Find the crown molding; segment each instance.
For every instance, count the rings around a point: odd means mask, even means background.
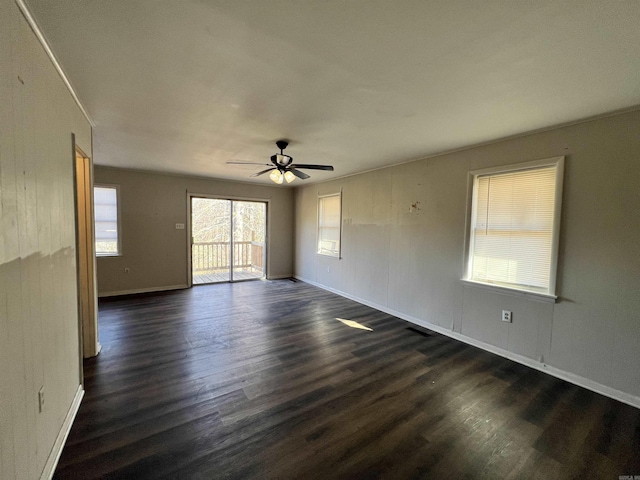
[[[25,0],[15,0],[15,2],[25,19],[36,36],[59,75],[63,81],[75,102],[91,126],[91,127],[95,127],[95,123],[80,100],[67,76],[49,44],[44,34],[38,25]]]

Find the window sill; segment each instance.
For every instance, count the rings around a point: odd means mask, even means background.
[[[96,253],[96,257],[98,258],[109,257],[116,257],[123,256],[119,253]]]
[[[557,296],[549,294],[517,289],[499,285],[484,283],[466,279],[460,279],[463,283],[471,286],[492,291],[498,293],[527,298],[533,300],[549,303],[555,303],[557,299]]]
[[[317,255],[324,258],[339,260],[343,258],[338,255],[333,255],[325,254],[317,252],[316,255]]]

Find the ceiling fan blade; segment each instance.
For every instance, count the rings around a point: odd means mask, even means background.
[[[256,177],[264,174],[272,170],[274,170],[274,168],[269,168],[251,175],[249,176],[252,177]]]
[[[290,168],[289,171],[290,171],[297,177],[301,179],[306,179],[311,177],[305,173],[300,171],[295,168]]]
[[[302,169],[300,168],[307,169],[324,170],[329,171],[333,171],[334,167],[330,165],[325,165],[305,164],[295,164],[290,167],[295,168]]]
[[[229,165],[270,165],[272,164],[264,163],[249,162],[237,161],[227,161],[226,164]]]

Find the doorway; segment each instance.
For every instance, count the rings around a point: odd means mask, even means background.
[[[191,196],[191,265],[192,285],[260,279],[266,277],[266,221],[267,207],[266,202],[225,199]]]
[[[72,140],[74,153],[76,217],[77,267],[77,281],[79,309],[79,319],[81,335],[81,342],[82,357],[87,358],[95,356],[99,353],[101,347],[98,341],[97,316],[97,299],[95,273],[95,256],[92,164],[91,160],[75,143],[75,137],[72,135]]]

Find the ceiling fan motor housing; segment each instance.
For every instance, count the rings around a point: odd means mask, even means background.
[[[273,155],[271,158],[272,163],[277,166],[281,170],[283,170],[279,167],[287,168],[293,161],[293,157],[284,154],[283,150],[287,148],[288,144],[288,140],[276,140],[276,145],[280,150],[280,154]]]
[[[287,167],[293,162],[293,158],[290,156],[282,154],[277,154],[270,157],[273,164],[279,167]]]

